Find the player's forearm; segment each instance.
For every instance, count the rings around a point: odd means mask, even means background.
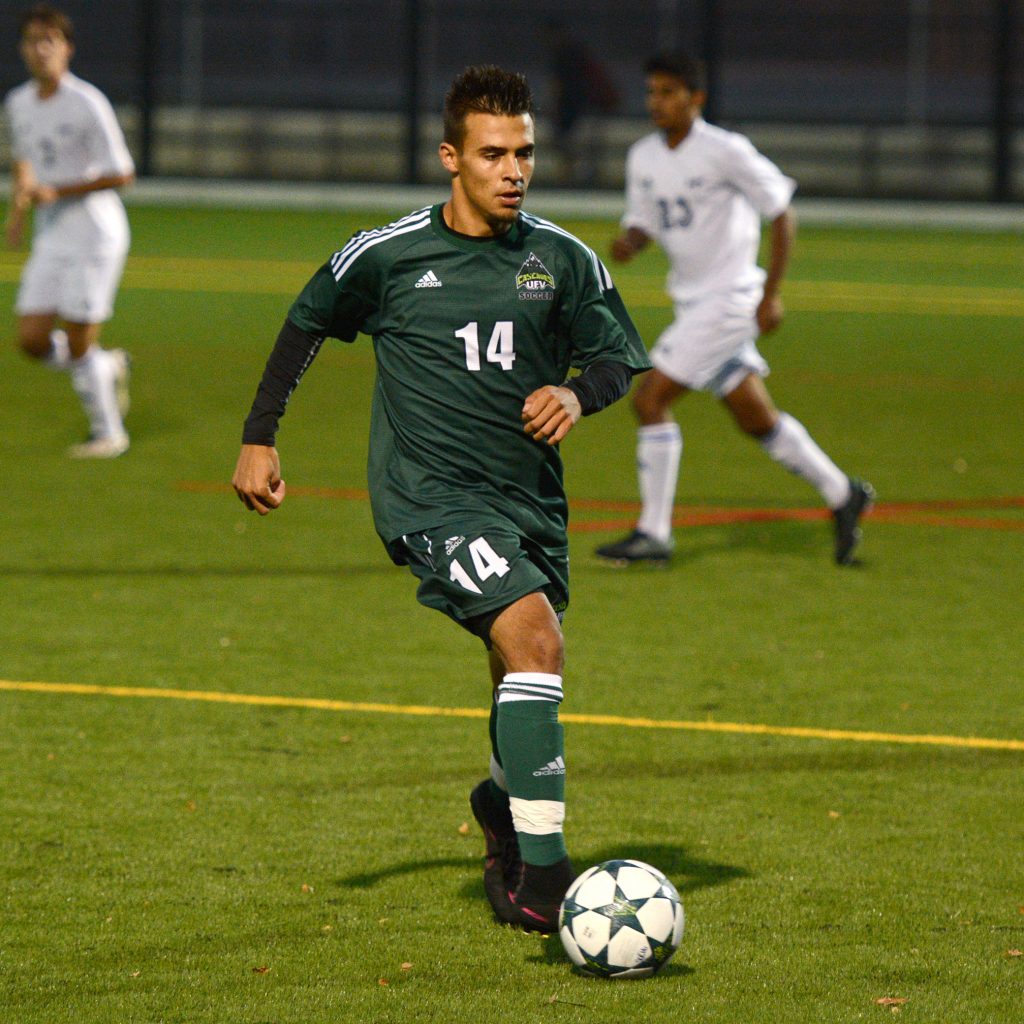
[[[56,186],[36,186],[36,192],[41,192],[46,189],[52,189],[51,199],[59,199],[79,197],[97,191],[126,187],[134,181],[134,174],[106,175],[92,180]]]
[[[308,334],[286,320],[280,331],[274,347],[269,357],[254,401],[244,427],[242,441],[246,444],[273,446],[280,421],[292,393],[322,345],[323,338]]]
[[[778,294],[790,261],[795,235],[795,217],[791,206],[771,222],[770,251],[764,290],[765,297],[772,297]]]
[[[607,361],[594,364],[581,374],[566,381],[563,386],[572,391],[578,398],[584,416],[600,411],[621,398],[629,391],[632,379],[632,370],[623,363]]]
[[[31,203],[31,191],[35,184],[35,178],[30,164],[26,161],[15,161],[11,168],[11,185],[12,207],[17,207],[21,209],[27,208]]]

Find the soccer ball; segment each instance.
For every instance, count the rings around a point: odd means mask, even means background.
[[[637,860],[616,859],[593,866],[577,878],[566,893],[560,909],[559,926],[562,943],[571,960],[585,973],[607,978],[641,978],[653,975],[667,963],[681,942],[684,925],[684,911],[678,892],[668,878],[656,868]]]

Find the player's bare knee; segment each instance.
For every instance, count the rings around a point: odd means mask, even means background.
[[[544,666],[541,671],[561,675],[564,667],[564,640],[562,632],[558,626],[544,631],[537,637],[538,659]]]
[[[561,630],[556,621],[554,625],[535,626],[522,630],[512,637],[491,638],[501,645],[500,656],[507,672],[539,672],[561,675],[564,662],[564,642]]]
[[[51,346],[49,332],[24,328],[19,328],[15,340],[15,346],[25,355],[34,359],[45,359],[49,353]]]
[[[668,414],[668,409],[658,396],[641,386],[633,394],[631,399],[633,411],[639,423],[645,426],[664,422]]]

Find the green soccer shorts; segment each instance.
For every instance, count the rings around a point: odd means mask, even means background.
[[[405,535],[386,545],[392,559],[400,564],[407,563],[419,582],[417,598],[422,605],[439,610],[487,643],[494,618],[501,610],[528,594],[540,591],[547,596],[560,620],[568,604],[568,550],[538,544],[522,533],[510,522],[496,517],[492,520],[445,524],[420,533]]]

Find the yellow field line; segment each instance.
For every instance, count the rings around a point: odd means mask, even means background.
[[[934,315],[1024,316],[1024,290],[1018,288],[931,284],[911,284],[855,281],[790,279],[785,285],[784,298],[791,311],[855,313],[893,313]],[[126,288],[220,294],[254,294],[294,296],[316,268],[316,262],[243,259],[155,257],[130,257],[123,282]],[[660,274],[658,287],[632,286],[628,279],[620,283],[627,305],[640,305],[652,308],[670,308],[671,303],[660,287]],[[0,253],[0,282],[16,282],[23,255]]]
[[[28,682],[0,680],[0,690],[10,691],[137,698],[157,698],[255,706],[304,708],[329,711],[481,719],[489,717],[488,709],[353,702],[332,699],[137,687],[66,683]],[[728,722],[666,720],[608,715],[563,713],[559,719],[565,723],[647,729],[662,729],[789,737],[824,740],[935,746],[974,749],[1024,751],[1024,740],[880,732],[781,726]]]

